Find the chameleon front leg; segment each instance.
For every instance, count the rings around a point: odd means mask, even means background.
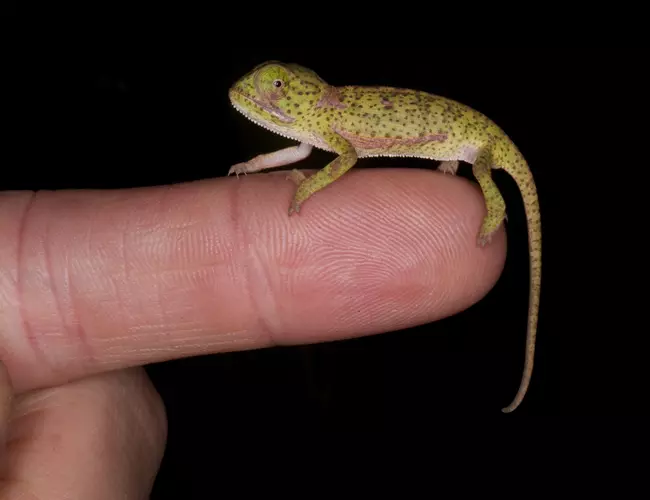
[[[478,237],[478,244],[483,247],[490,242],[493,235],[498,229],[506,217],[505,210],[505,202],[496,184],[491,176],[491,166],[492,158],[489,149],[483,149],[478,155],[473,165],[473,174],[480,186],[485,200],[487,214],[483,220]]]
[[[338,157],[316,173],[308,177],[296,170],[291,173],[290,177],[298,186],[288,212],[291,216],[294,212],[299,213],[301,206],[308,198],[316,192],[326,187],[339,178],[356,164],[357,160],[357,153],[351,143],[339,135],[332,132],[322,136],[334,152],[339,155]]]
[[[234,165],[229,169],[228,175],[235,173],[237,177],[241,174],[247,174],[261,171],[298,162],[306,158],[311,154],[312,146],[306,143],[300,143],[299,145],[286,148],[270,153],[260,155],[248,161]]]

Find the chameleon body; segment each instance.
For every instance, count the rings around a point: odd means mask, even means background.
[[[269,61],[253,68],[230,88],[229,97],[234,107],[255,123],[280,135],[299,141],[299,145],[255,157],[249,161],[232,166],[228,173],[239,175],[291,164],[306,158],[314,147],[334,153],[336,158],[319,171],[308,177],[294,169],[289,176],[298,186],[288,211],[289,215],[299,212],[303,203],[315,193],[331,184],[356,164],[359,158],[381,156],[417,157],[441,162],[438,168],[446,173],[455,174],[461,161],[468,162],[485,198],[486,214],[477,232],[477,244],[483,246],[489,243],[493,234],[502,224],[506,216],[504,199],[491,176],[492,169],[504,169],[515,181],[523,198],[529,234],[530,289],[525,361],[519,389],[511,404],[501,411],[508,413],[517,408],[526,394],[532,374],[541,282],[541,224],[536,186],[526,161],[516,146],[496,124],[479,112],[459,102],[420,91],[380,86],[331,86],[310,69],[294,64]]]

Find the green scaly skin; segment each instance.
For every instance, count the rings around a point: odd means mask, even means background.
[[[509,413],[520,405],[528,389],[533,367],[541,281],[541,224],[536,186],[526,161],[518,149],[502,130],[487,117],[465,105],[449,99],[420,91],[385,87],[353,86],[336,87],[329,85],[310,69],[293,64],[270,61],[256,67],[236,82],[228,93],[234,107],[258,125],[284,136],[299,141],[299,145],[257,157],[231,167],[229,174],[251,173],[294,163],[307,157],[314,146],[333,153],[336,158],[312,176],[306,177],[295,169],[289,177],[298,185],[289,209],[289,215],[299,212],[303,203],[315,193],[331,184],[356,164],[359,158],[378,156],[418,157],[442,162],[438,168],[446,173],[455,174],[460,160],[469,163],[484,195],[487,212],[477,233],[477,243],[481,246],[487,245],[506,217],[504,200],[491,175],[491,169],[503,169],[516,181],[523,198],[528,226],[530,265],[530,289],[525,364],[518,392],[511,404],[501,411]]]

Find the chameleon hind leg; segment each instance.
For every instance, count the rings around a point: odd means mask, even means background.
[[[490,242],[494,234],[499,228],[506,217],[505,208],[505,202],[496,184],[491,176],[491,164],[492,158],[489,149],[483,149],[478,155],[472,167],[473,174],[479,184],[483,194],[485,201],[487,213],[482,222],[477,240],[480,246],[485,246]]]

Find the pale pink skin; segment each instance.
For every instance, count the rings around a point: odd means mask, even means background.
[[[102,374],[55,387],[17,395],[9,407],[10,390],[7,375],[0,362],[0,434],[4,432],[9,437],[5,448],[0,435],[0,495],[1,500],[28,499],[74,499],[111,500],[118,498],[148,498],[164,452],[167,431],[164,408],[159,396],[141,367]]]
[[[416,169],[349,172],[337,190],[324,190],[321,201],[300,218],[287,218],[284,202],[291,198],[294,187],[283,173],[165,187],[107,192],[87,191],[31,194],[21,193],[0,195],[0,347],[0,357],[7,365],[17,391],[57,384],[91,373],[191,355],[358,336],[426,323],[462,310],[481,299],[497,280],[505,258],[505,234],[502,230],[492,246],[476,249],[471,226],[485,215],[478,189],[463,179]]]
[[[52,481],[38,472],[43,467],[80,471],[94,463],[88,460],[93,443],[82,423],[90,418],[102,425],[102,408],[124,413],[121,427],[95,439],[129,439],[140,417],[128,408],[141,408],[155,423],[152,433],[128,442],[149,459],[137,463],[144,478],[156,468],[165,438],[164,417],[156,396],[138,370],[111,371],[185,356],[358,337],[426,323],[456,313],[479,301],[495,283],[505,262],[505,231],[499,230],[488,247],[476,247],[476,229],[486,212],[480,189],[463,179],[425,170],[359,170],[348,173],[337,182],[337,189],[325,190],[301,217],[287,217],[286,208],[296,189],[283,172],[194,183],[179,186],[115,191],[42,192],[35,195],[26,192],[0,193],[0,357],[9,372],[6,377],[0,365],[0,444],[3,432],[9,439],[10,477],[32,478],[36,481]],[[28,420],[7,410],[13,384],[15,409],[39,405],[43,421]],[[51,438],[75,431],[80,436],[57,454],[51,452]],[[132,467],[124,470],[124,481],[131,481]],[[20,440],[11,439],[20,428]],[[93,373],[97,378],[78,380]],[[304,154],[296,148],[287,154]],[[43,483],[41,492],[53,484]]]

